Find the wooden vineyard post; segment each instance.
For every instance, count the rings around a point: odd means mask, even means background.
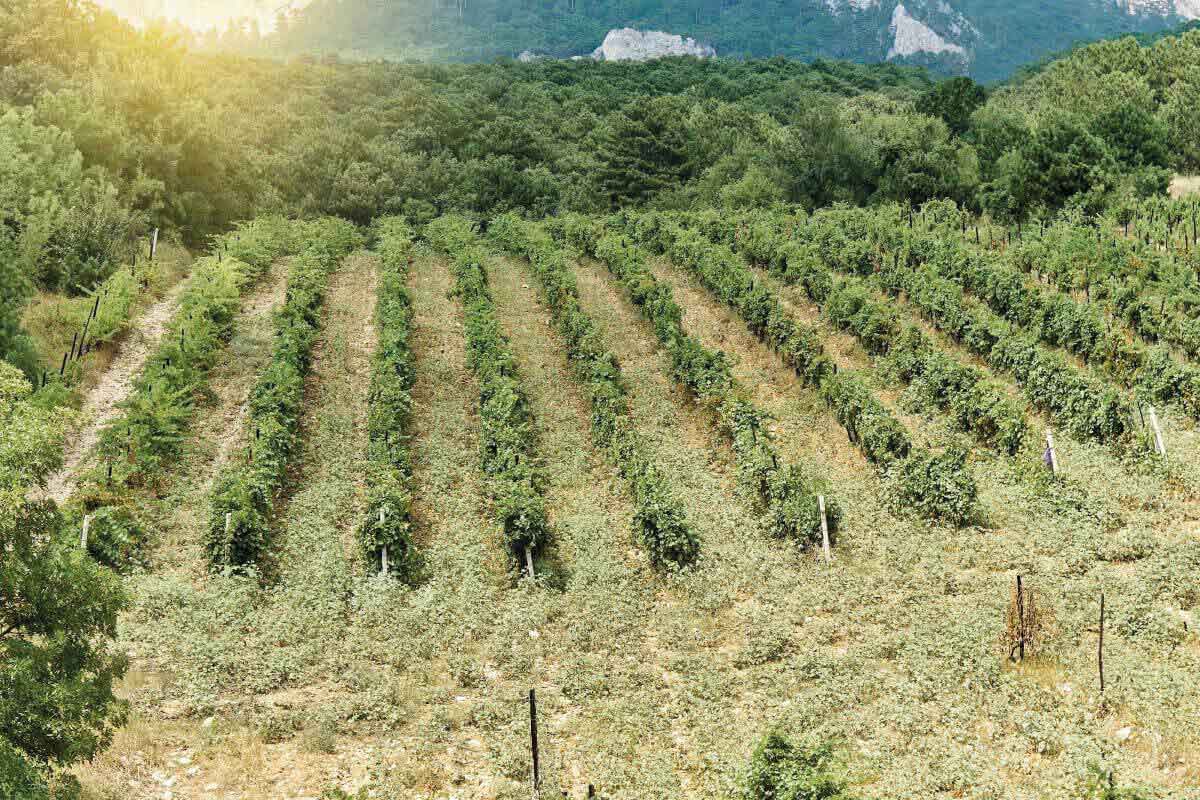
[[[1098,649],[1097,653],[1100,691],[1102,697],[1105,689],[1104,664],[1103,658],[1104,644],[1105,610],[1105,597],[1103,591],[1100,592],[1100,608]]]
[[[530,688],[529,693],[530,733],[532,760],[532,797],[536,800],[540,786],[540,765],[537,735],[537,719],[535,690]]]
[[[1017,594],[1016,598],[1018,621],[1018,642],[1019,660],[1023,662],[1025,657],[1025,629],[1024,598],[1022,581],[1022,577],[1019,573],[1016,578],[1016,590]]]
[[[381,555],[381,574],[386,577],[389,570],[387,546],[383,545]],[[382,534],[386,519],[386,507],[381,507],[379,513],[379,524]]]
[[[87,515],[84,517],[80,542],[81,548],[86,554],[88,547],[88,541],[92,516],[93,515]]]
[[[831,565],[831,552],[827,518],[825,504],[825,499],[823,495],[818,495],[818,501],[821,523],[824,558],[827,566]]]
[[[1048,462],[1053,474],[1058,475],[1058,465],[1056,451],[1052,432],[1048,429],[1046,433],[1047,450]]]
[[[1166,449],[1154,407],[1151,404],[1148,408],[1149,417],[1155,443],[1155,449],[1158,454],[1165,458],[1166,456]]]
[[[526,546],[525,551],[525,558],[528,575],[531,580],[535,578],[534,566],[531,548],[530,546]]]

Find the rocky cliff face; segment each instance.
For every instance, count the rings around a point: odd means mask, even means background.
[[[963,46],[947,40],[927,25],[913,17],[902,3],[894,9],[889,30],[894,37],[888,53],[889,59],[899,56],[909,56],[919,53],[941,54],[948,53],[965,57],[965,50]],[[958,33],[963,32],[960,25]]]
[[[698,43],[693,39],[658,31],[641,31],[631,28],[610,30],[603,42],[592,54],[593,59],[607,61],[643,61],[670,56],[682,56],[689,55],[703,58],[716,56],[716,50],[711,46]]]

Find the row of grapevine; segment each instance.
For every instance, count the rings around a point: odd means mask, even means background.
[[[1022,332],[980,304],[965,297],[962,287],[923,263],[920,252],[909,245],[913,239],[901,215],[882,210],[837,208],[824,210],[792,225],[791,233],[799,244],[814,248],[815,257],[835,271],[867,277],[891,296],[904,296],[934,326],[983,359],[995,369],[1011,373],[1021,385],[1028,400],[1051,415],[1076,437],[1110,441],[1121,439],[1131,429],[1132,409],[1121,393],[1108,382],[1097,379],[1069,363],[1065,357],[1046,348],[1036,337]]]
[[[752,271],[727,246],[715,244],[697,231],[685,229],[664,216],[652,213],[626,217],[626,228],[651,248],[666,254],[697,277],[706,288],[728,306],[738,312],[753,333],[771,346],[804,382],[814,386],[867,459],[884,469],[897,467],[899,493],[904,504],[929,517],[962,525],[973,513],[978,488],[965,463],[965,452],[955,446],[938,455],[926,449],[914,449],[904,427],[879,401],[856,373],[837,370],[816,331],[800,324],[784,308],[773,291],[756,280]]]
[[[766,425],[766,415],[745,398],[745,390],[735,381],[724,353],[707,349],[682,329],[682,311],[674,301],[670,287],[657,281],[647,268],[640,252],[601,222],[571,214],[548,221],[549,231],[559,240],[602,261],[622,285],[633,303],[653,326],[656,335],[670,355],[674,377],[715,410],[725,432],[730,438],[737,461],[738,480],[767,516],[770,533],[805,545],[821,541],[818,495],[828,494],[824,481],[818,480],[800,465],[781,465]],[[825,500],[830,530],[836,530],[841,508],[831,497]]]
[[[635,538],[657,566],[684,566],[694,560],[700,548],[668,479],[655,464],[631,420],[628,396],[616,358],[607,350],[593,321],[581,307],[575,279],[564,255],[544,231],[510,214],[492,222],[488,233],[509,250],[528,259],[559,332],[567,343],[569,357],[577,379],[586,386],[590,400],[593,439],[628,482],[635,506]]]
[[[951,415],[958,427],[973,434],[981,442],[1013,455],[1020,448],[1029,427],[1024,410],[1006,395],[1003,389],[976,367],[967,365],[940,351],[934,341],[915,325],[900,325],[895,308],[874,298],[872,293],[856,279],[836,277],[811,248],[806,248],[786,233],[779,215],[755,214],[717,220],[710,214],[690,214],[680,217],[690,223],[699,223],[713,240],[735,248],[785,284],[800,287],[834,325],[855,335],[869,353],[889,355],[903,381],[910,383],[918,382],[931,405]],[[736,218],[736,226],[722,223]]]
[[[1075,212],[1067,212],[1038,236],[1018,241],[1005,253],[1006,261],[1019,271],[1050,277],[1061,291],[1076,292],[1082,288],[1091,304],[1101,306],[1149,343],[1163,342],[1178,348],[1193,360],[1200,358],[1200,321],[1196,313],[1200,306],[1200,250],[1197,246],[1197,217],[1200,212],[1195,203],[1154,199],[1135,205],[1115,208],[1096,220],[1085,220]]]
[[[122,412],[101,434],[96,464],[81,479],[70,503],[75,514],[91,516],[88,547],[95,558],[118,568],[135,558],[144,534],[133,510],[133,491],[154,485],[166,465],[180,457],[186,428],[194,417],[196,401],[223,346],[230,337],[242,293],[260,279],[274,260],[295,245],[292,223],[280,218],[259,218],[213,240],[215,254],[197,260],[182,291],[179,309],[156,352],[149,358],[121,407]]]
[[[470,222],[460,216],[443,216],[424,227],[425,239],[451,257],[455,280],[454,294],[459,298],[465,313],[468,361],[480,384],[481,454],[483,468],[510,555],[518,562],[528,553],[530,558],[536,556],[552,536],[543,496],[545,480],[535,458],[533,420],[514,357],[496,318],[485,266],[488,256],[481,246]]]
[[[973,251],[953,238],[915,235],[908,244],[913,256],[964,287],[969,292],[983,301],[998,315],[1027,330],[1046,344],[1063,347],[1088,363],[1103,370],[1122,385],[1134,387],[1149,400],[1160,402],[1178,401],[1193,417],[1200,418],[1200,368],[1173,360],[1166,347],[1147,348],[1130,343],[1119,327],[1114,330],[1090,304],[1078,301],[1060,292],[1029,285],[1023,273],[1004,264],[1003,256]],[[1131,290],[1118,292],[1123,297],[1129,297]]]
[[[366,515],[358,529],[360,548],[369,566],[379,564],[381,570],[406,580],[414,578],[418,560],[411,538],[412,467],[407,435],[412,416],[415,369],[410,341],[413,319],[412,300],[406,285],[411,262],[412,230],[402,218],[378,219],[374,227],[381,264],[376,315],[379,340],[373,360],[369,399],[367,497]]]
[[[306,376],[310,366],[312,349],[320,329],[320,316],[330,273],[362,240],[352,224],[337,219],[326,219],[307,225],[308,240],[301,251],[290,260],[285,304],[276,317],[272,359],[250,393],[247,432],[252,432],[248,462],[227,465],[218,478],[212,499],[209,528],[205,546],[213,568],[243,568],[257,563],[268,549],[272,531],[274,504],[284,484],[288,467],[299,446],[298,430]]]

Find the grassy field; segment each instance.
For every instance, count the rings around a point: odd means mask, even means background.
[[[927,523],[896,502],[890,478],[866,462],[823,402],[727,308],[668,258],[651,259],[651,269],[684,309],[683,329],[728,355],[735,375],[768,414],[781,457],[829,478],[844,511],[832,564],[763,532],[751,501],[737,487],[733,454],[711,411],[676,383],[654,332],[601,262],[571,259],[582,305],[619,361],[637,429],[672,480],[702,550],[698,563],[680,573],[658,573],[631,538],[634,507],[625,485],[590,439],[588,402],[525,260],[497,253],[486,263],[495,308],[529,401],[554,538],[535,582],[507,559],[479,467],[479,386],[467,363],[463,317],[447,258],[418,243],[409,286],[414,305],[413,535],[424,557],[423,577],[411,588],[383,578],[359,556],[352,537],[365,503],[366,414],[378,259],[356,252],[334,274],[305,399],[302,456],[279,508],[279,535],[263,580],[256,575],[209,574],[201,545],[213,475],[250,443],[243,422],[247,389],[270,356],[270,311],[283,300],[283,262],[245,303],[182,462],[172,468],[158,497],[145,497],[146,517],[159,520],[149,565],[129,579],[135,602],[120,628],[134,666],[122,689],[133,715],[111,750],[79,773],[89,798],[282,798],[364,790],[373,798],[513,798],[529,796],[528,689],[538,690],[543,797],[583,797],[590,783],[606,798],[734,797],[754,746],[769,731],[835,747],[838,773],[864,798],[1079,798],[1094,766],[1160,797],[1200,797],[1200,647],[1193,618],[1200,561],[1200,445],[1193,422],[1166,410],[1167,462],[1118,456],[1106,446],[1059,437],[1058,457],[1072,483],[1051,485],[1035,465],[975,447],[970,456],[982,508],[976,523],[959,529]],[[816,325],[839,368],[862,370],[871,388],[919,443],[941,448],[962,438],[945,419],[920,414],[888,364],[821,320],[817,307],[762,274],[796,316]],[[1025,662],[1010,662],[1005,630],[1017,574],[1035,596],[1046,625]],[[1105,695],[1099,693],[1096,657],[1100,591],[1106,595]],[[945,351],[972,362],[964,349],[932,332]],[[994,375],[1015,396],[1011,378]],[[1049,422],[1030,412],[1037,431]]]

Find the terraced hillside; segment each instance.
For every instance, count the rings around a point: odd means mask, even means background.
[[[68,513],[89,526],[88,552],[124,572],[133,600],[118,629],[132,666],[120,689],[131,709],[110,750],[77,772],[89,797],[499,797],[528,796],[532,774],[529,691],[536,690],[540,796],[729,797],[779,779],[759,743],[775,731],[809,760],[792,778],[856,797],[1083,797],[1091,784],[1139,787],[1151,797],[1187,797],[1200,780],[1197,605],[1200,600],[1200,481],[1188,293],[1168,287],[1197,251],[1182,203],[1088,232],[1067,222],[1030,232],[982,230],[949,203],[913,210],[660,214],[491,220],[485,227],[451,215],[419,228],[393,217],[362,232],[343,222],[260,219],[219,240],[172,297],[178,311],[92,448],[66,478]]]

